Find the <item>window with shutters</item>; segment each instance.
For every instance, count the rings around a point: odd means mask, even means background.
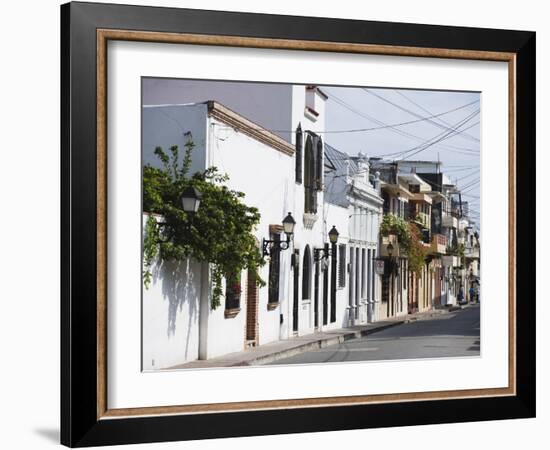
[[[233,317],[237,314],[240,309],[240,304],[241,292],[242,290],[241,285],[240,274],[233,273],[226,276],[225,303],[225,317],[228,318]]]
[[[305,206],[305,213],[311,213],[315,214],[317,211],[317,195],[315,178],[316,170],[316,153],[314,149],[313,135],[308,134],[305,145],[304,164],[304,184]]]
[[[269,264],[269,273],[268,296],[268,302],[273,304],[279,302],[279,296],[280,262],[280,250],[275,248],[271,252]],[[276,241],[280,241],[280,234],[275,233],[271,235],[271,239]]]
[[[390,197],[386,191],[382,191],[383,205],[383,214],[386,215],[391,213]]]
[[[338,284],[339,288],[344,288],[346,285],[346,244],[340,244],[338,247],[339,256],[338,254]]]
[[[309,245],[305,247],[303,260],[302,271],[302,299],[305,300],[311,299],[311,254]]]
[[[317,153],[316,157],[315,178],[315,187],[317,191],[323,191],[323,167],[324,169],[323,160],[324,151],[323,146],[323,142],[321,137],[317,137],[316,148]]]
[[[301,124],[299,124],[296,131],[295,157],[295,182],[301,185],[302,181],[302,165],[303,157],[302,153],[303,139],[303,134]]]

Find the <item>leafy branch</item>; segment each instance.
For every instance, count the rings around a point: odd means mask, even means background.
[[[257,208],[247,206],[243,201],[244,193],[230,189],[226,184],[228,176],[220,173],[215,166],[189,176],[192,152],[195,146],[191,140],[185,144],[185,153],[181,165],[178,146],[171,146],[168,154],[160,147],[155,148],[155,154],[160,160],[162,169],[146,165],[143,172],[144,211],[162,216],[162,232],[152,217],[146,222],[144,244],[144,285],[148,287],[151,280],[150,272],[152,263],[156,255],[154,248],[158,249],[158,255],[161,260],[183,260],[191,257],[198,261],[211,264],[213,285],[211,306],[213,310],[219,306],[222,293],[222,279],[230,274],[238,273],[246,269],[250,270],[261,286],[266,285],[257,272],[264,262],[253,231],[261,219]],[[181,195],[190,185],[202,193],[200,208],[192,217],[181,208]]]
[[[400,247],[408,257],[408,266],[410,270],[416,273],[420,273],[425,262],[427,251],[423,244],[420,231],[416,225],[401,218],[393,214],[384,215],[380,228],[381,236],[396,235]]]

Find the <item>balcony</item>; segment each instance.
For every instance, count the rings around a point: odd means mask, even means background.
[[[465,250],[464,255],[466,258],[479,259],[480,255],[479,251],[479,247],[466,247]]]
[[[421,212],[416,212],[412,218],[413,221],[418,224],[423,228],[428,229],[430,228],[430,217],[428,214]]]
[[[443,255],[441,259],[443,268],[444,267],[459,267],[460,265],[460,258],[456,256],[450,255]]]
[[[446,236],[441,234],[433,234],[430,248],[430,252],[436,254],[445,254],[448,243],[448,240]]]
[[[443,215],[442,220],[442,226],[446,228],[455,228],[455,230],[458,226],[458,222],[457,218],[447,214],[448,215]]]

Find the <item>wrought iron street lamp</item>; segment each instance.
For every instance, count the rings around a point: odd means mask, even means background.
[[[289,211],[287,215],[285,218],[282,223],[283,223],[283,230],[287,236],[287,239],[291,238],[293,234],[294,228],[296,223],[290,212]]]
[[[198,210],[200,205],[203,194],[199,190],[192,186],[188,186],[183,192],[180,198],[181,203],[184,211],[189,214],[189,219],[186,225],[188,231],[190,228],[192,219],[194,215]],[[157,226],[162,228],[165,230],[170,225],[166,222],[157,222]]]
[[[387,245],[387,252],[389,257],[391,258],[393,256],[393,252],[394,248],[391,242]]]
[[[294,229],[296,222],[289,211],[287,215],[282,222],[283,226],[283,230],[286,235],[286,241],[276,240],[271,240],[263,239],[262,247],[263,249],[263,257],[268,256],[275,250],[279,251],[288,249],[293,235]]]
[[[314,249],[314,261],[317,262],[323,259],[328,259],[329,256],[331,256],[331,252],[328,248],[328,245],[324,248],[320,248]],[[335,246],[338,240],[339,233],[333,224],[332,229],[328,232],[329,240],[333,247],[332,252],[335,252]]]
[[[193,186],[188,186],[183,192],[181,198],[182,207],[185,212],[194,214],[198,211],[202,197],[202,193]]]
[[[333,226],[332,228],[328,234],[331,244],[336,244],[338,240],[339,234],[337,230],[333,224]]]

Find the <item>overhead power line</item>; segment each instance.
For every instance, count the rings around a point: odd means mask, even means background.
[[[382,95],[376,93],[369,89],[363,88],[364,91],[373,96],[395,107],[396,108],[408,113],[413,116],[418,117],[422,117],[422,116],[388,99]],[[448,131],[449,127],[440,124],[430,118],[426,118],[426,121],[439,128]],[[479,142],[479,139],[469,135],[464,134],[463,137],[469,138],[474,141]],[[479,101],[475,101],[471,103],[479,103]]]
[[[376,127],[372,127],[340,130],[333,130],[315,131],[316,134],[329,134],[350,133],[374,131],[413,124],[428,120],[458,111],[472,105],[477,102],[471,102],[471,103],[437,114],[426,117],[421,117],[417,119],[408,121],[391,124],[386,124],[377,120],[380,125]],[[295,133],[297,130],[268,129],[262,127],[258,127],[258,130],[264,130],[272,132],[289,133]],[[232,127],[222,126],[218,126],[219,128],[228,129],[233,129]],[[369,120],[373,120],[370,117]]]
[[[363,111],[358,110],[331,92],[330,95],[329,100],[333,101],[342,107],[357,115],[385,128],[390,131],[402,136],[421,142],[425,142],[426,138],[421,137],[383,122],[371,116]],[[464,151],[477,152],[478,150],[456,146],[452,146],[448,144],[444,145],[443,144],[439,146],[448,151],[455,151],[459,150]]]
[[[395,89],[394,92],[399,95],[406,100],[411,103],[424,112],[429,114],[432,115],[433,113],[429,110],[413,100],[403,92],[400,90]],[[443,124],[447,126],[451,126],[451,123],[447,122],[447,121],[440,117],[437,120]],[[479,139],[472,136],[468,133],[463,133],[464,136],[468,136],[474,139],[479,143]]]
[[[478,109],[460,121],[452,128],[439,134],[428,140],[423,144],[403,152],[402,160],[417,154],[438,143],[443,140],[447,139],[462,131],[466,130],[477,124],[474,124],[466,128],[461,128],[481,111]]]

